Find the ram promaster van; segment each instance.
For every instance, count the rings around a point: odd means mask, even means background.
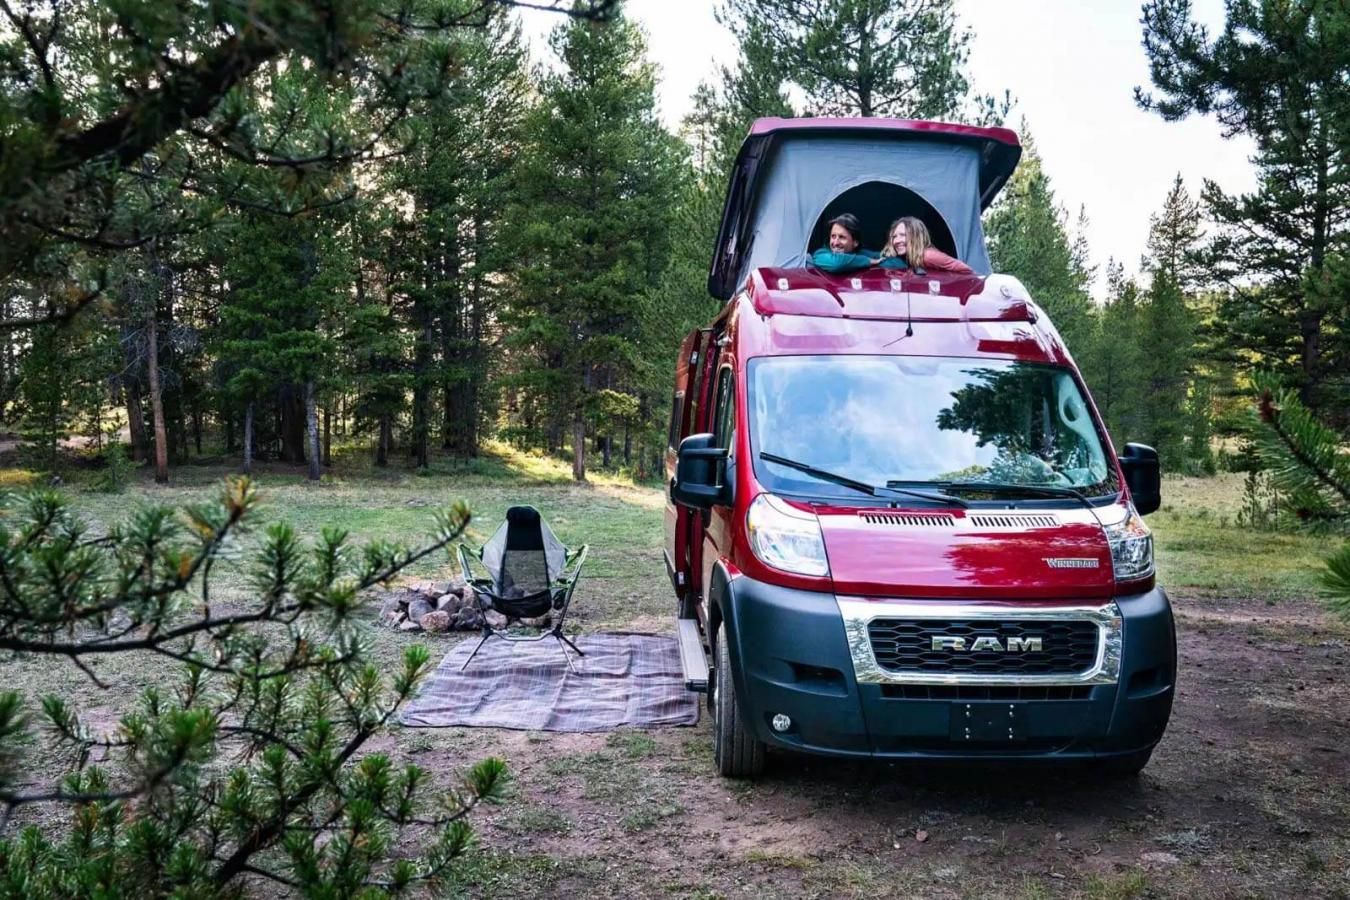
[[[1134,443],[1117,456],[1075,364],[1049,319],[1015,277],[990,273],[980,216],[1015,168],[1021,147],[1010,130],[897,120],[762,119],[755,123],[736,161],[710,272],[709,290],[728,303],[711,324],[686,336],[679,354],[667,452],[666,563],[679,605],[679,637],[687,687],[708,692],[718,770],[730,777],[760,773],[767,748],[855,758],[1079,761],[1108,773],[1133,774],[1145,766],[1169,719],[1176,671],[1174,622],[1167,596],[1155,583],[1152,534],[1141,518],[1161,503],[1157,454]],[[880,247],[892,219],[920,216],[938,248],[971,264],[974,276],[873,269],[831,276],[810,266],[808,251],[825,244],[829,220],[845,211],[861,219],[866,247]]]

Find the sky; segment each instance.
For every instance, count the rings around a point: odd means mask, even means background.
[[[1172,124],[1135,106],[1133,87],[1149,87],[1147,61],[1140,43],[1139,1],[1125,0],[955,0],[959,19],[974,31],[967,73],[976,92],[999,95],[1010,89],[1016,102],[1008,124],[1020,133],[1030,131],[1072,229],[1082,206],[1090,220],[1087,235],[1093,261],[1099,268],[1097,294],[1103,290],[1105,262],[1112,256],[1135,274],[1146,245],[1150,215],[1159,209],[1178,172],[1194,197],[1207,177],[1228,191],[1251,190],[1256,180],[1249,159],[1253,147],[1246,138],[1224,139],[1217,121],[1194,117]],[[737,58],[735,40],[713,17],[714,0],[628,0],[628,15],[642,25],[648,37],[649,57],[660,69],[658,97],[662,119],[673,129],[690,109],[692,94],[701,81],[714,78]],[[554,14],[528,11],[522,14],[537,59],[547,59],[546,33],[560,18]],[[1223,24],[1223,0],[1193,0],[1197,18],[1214,28]]]

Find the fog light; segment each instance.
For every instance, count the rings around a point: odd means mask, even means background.
[[[771,721],[771,726],[774,731],[781,733],[786,732],[791,728],[792,722],[789,716],[780,713],[774,715]]]

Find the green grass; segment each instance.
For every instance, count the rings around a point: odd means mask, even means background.
[[[586,887],[595,887],[605,876],[605,861],[597,857],[559,859],[554,855],[524,851],[516,853],[481,850],[472,850],[456,862],[446,880],[444,896],[448,898],[470,897],[483,898],[540,898],[557,896],[561,893],[573,893],[582,897],[591,893]]]
[[[1150,887],[1144,873],[1136,868],[1127,871],[1108,875],[1089,875],[1084,885],[1085,897],[1089,900],[1131,900],[1144,896]]]
[[[1243,492],[1243,475],[1234,473],[1208,478],[1170,478],[1163,481],[1163,508],[1146,520],[1154,532],[1160,581],[1172,592],[1201,592],[1229,597],[1260,598],[1272,601],[1317,595],[1324,560],[1343,539],[1295,532],[1257,531],[1236,523]]]
[[[638,615],[666,615],[673,606],[663,590],[655,597],[651,575],[661,570],[662,497],[659,491],[600,474],[582,486],[572,482],[570,467],[559,460],[515,452],[496,444],[493,453],[466,466],[439,460],[424,477],[408,469],[379,470],[351,462],[311,484],[300,471],[260,468],[254,477],[262,503],[253,521],[252,534],[241,541],[246,547],[270,521],[287,520],[306,538],[316,537],[324,526],[342,527],[357,543],[380,539],[419,544],[433,532],[433,512],[462,499],[474,513],[465,539],[474,545],[484,542],[499,525],[508,506],[525,503],[538,507],[559,537],[570,546],[589,543],[592,548],[573,606],[579,620],[594,620],[596,627],[617,625]],[[174,469],[170,485],[155,485],[142,470],[126,494],[112,495],[77,489],[68,492],[76,510],[105,527],[123,520],[135,505],[149,503],[179,506],[213,499],[231,469],[196,466]],[[246,574],[237,567],[217,567],[213,595],[243,599]],[[448,554],[435,554],[406,571],[408,577],[427,577],[456,570]]]
[[[564,834],[571,831],[575,824],[562,812],[546,807],[526,804],[516,807],[500,825],[507,830],[522,834]]]

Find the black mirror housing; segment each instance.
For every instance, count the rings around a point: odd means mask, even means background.
[[[671,498],[679,504],[696,509],[707,509],[725,500],[726,489],[719,483],[720,463],[727,457],[727,450],[714,445],[714,435],[707,433],[688,435],[681,441],[678,452],[675,477],[670,486]]]
[[[1127,443],[1118,459],[1136,509],[1143,516],[1158,510],[1161,504],[1161,478],[1159,458],[1156,450],[1146,445],[1135,443]]]

